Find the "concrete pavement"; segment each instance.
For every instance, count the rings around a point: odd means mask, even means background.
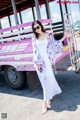
[[[35,91],[31,92],[30,91],[27,87],[26,85],[25,88],[21,90],[14,90],[9,87],[5,82],[4,79],[3,74],[0,74],[0,120],[4,120],[1,117],[2,114],[2,117],[6,117],[5,115],[7,114],[7,118],[4,119],[7,120],[42,120],[80,120],[80,75],[78,75],[73,72],[65,72],[67,73],[62,72],[57,75],[56,76],[58,82],[63,92],[61,94],[57,95],[53,98],[52,107],[53,108],[46,113],[48,114],[43,115],[41,114],[42,100],[43,96],[42,93],[42,89],[40,85]]]

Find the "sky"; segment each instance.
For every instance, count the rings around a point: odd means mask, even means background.
[[[53,21],[53,22],[57,22],[61,21],[61,17],[60,12],[59,3],[56,2],[59,0],[57,0],[54,2],[49,3],[51,16]],[[80,13],[79,4],[75,4],[77,3],[73,4],[67,4],[69,12],[69,14],[71,10],[73,21],[73,22],[77,22],[75,21],[80,20]],[[33,21],[32,11],[31,8],[28,9],[21,12],[23,23],[24,23],[28,22]],[[46,14],[46,10],[44,5],[41,5],[40,8],[41,17],[42,19],[46,19],[47,18]],[[1,19],[2,28],[10,27],[9,26],[8,17],[5,17]],[[13,27],[15,24],[14,15],[11,15],[10,17],[11,19],[11,23]],[[37,18],[36,11],[34,7],[35,16],[37,20]],[[19,16],[19,12],[18,14],[19,24],[21,24]],[[62,7],[64,11],[65,14],[64,6],[62,3]],[[69,0],[71,1],[73,0]]]

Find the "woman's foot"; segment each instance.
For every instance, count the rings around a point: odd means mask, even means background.
[[[48,100],[47,103],[47,108],[51,108],[51,100]]]
[[[47,102],[45,100],[43,103],[42,112],[40,113],[45,114],[47,111]]]
[[[41,113],[44,114],[47,112],[47,106],[46,108],[42,108],[42,109]]]

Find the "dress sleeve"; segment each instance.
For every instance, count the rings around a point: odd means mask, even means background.
[[[32,41],[33,53],[33,62],[36,64],[43,64],[43,61],[39,52],[38,48],[37,48],[35,40],[36,40],[35,36],[32,36]]]
[[[49,36],[51,37],[51,40],[55,54],[60,53],[64,52],[63,51],[63,45],[61,40],[54,40],[56,39],[52,36],[54,35]]]

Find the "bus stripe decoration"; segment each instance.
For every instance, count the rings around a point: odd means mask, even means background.
[[[0,56],[2,56],[6,54],[7,55],[13,54],[11,55],[15,54],[26,53],[24,52],[28,53],[32,52],[32,47],[31,40],[24,40],[26,41],[14,42],[8,43],[1,45],[0,46]]]

